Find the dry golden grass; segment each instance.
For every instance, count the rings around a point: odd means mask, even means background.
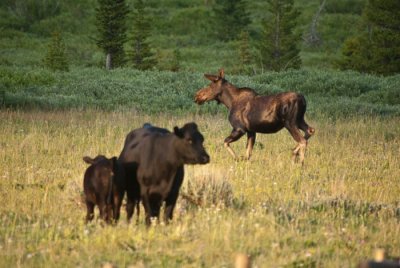
[[[98,267],[106,263],[122,267],[232,267],[238,252],[249,254],[254,267],[353,267],[361,260],[371,256],[375,248],[382,247],[391,255],[400,255],[400,128],[399,119],[357,118],[333,122],[323,117],[316,120],[307,119],[317,132],[310,140],[304,168],[291,164],[290,151],[296,144],[285,130],[273,135],[258,135],[252,161],[234,162],[223,146],[223,140],[230,132],[229,124],[224,115],[175,117],[166,115],[148,116],[127,112],[76,111],[58,112],[27,112],[2,110],[0,117],[0,267]],[[148,229],[144,226],[142,214],[139,225],[126,223],[124,211],[119,225],[103,227],[97,222],[84,226],[85,208],[81,202],[83,172],[86,166],[82,159],[84,155],[94,156],[100,153],[109,156],[119,155],[126,133],[147,121],[170,129],[189,121],[196,121],[206,140],[205,145],[211,157],[211,164],[204,166],[187,166],[184,191],[193,186],[201,188],[205,195],[230,199],[229,203],[206,202],[200,207],[189,205],[181,198],[176,209],[173,223],[167,226],[162,224]],[[232,145],[239,155],[245,155],[245,138]]]

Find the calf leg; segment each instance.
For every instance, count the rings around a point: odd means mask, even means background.
[[[101,219],[107,222],[107,207],[106,203],[104,199],[99,199],[97,204],[99,208],[100,216]]]
[[[95,204],[87,200],[86,199],[87,213],[85,223],[87,223],[93,220],[94,216],[94,208]]]
[[[301,134],[299,130],[295,125],[292,124],[287,126],[286,127],[296,142],[298,142],[298,144],[294,150],[293,149],[292,159],[294,163],[297,159],[297,157],[298,155],[300,159],[300,163],[303,164],[304,163],[304,159],[306,147],[307,145],[307,141]]]
[[[237,157],[235,153],[232,148],[231,148],[229,144],[236,141],[242,137],[245,133],[245,131],[241,129],[233,129],[230,135],[225,139],[224,144],[225,147],[234,158],[236,161],[237,159]]]
[[[246,155],[247,160],[249,160],[252,154],[253,147],[255,143],[256,137],[256,133],[254,132],[247,132],[247,136]]]

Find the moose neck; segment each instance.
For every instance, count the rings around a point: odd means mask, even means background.
[[[222,103],[230,110],[232,107],[232,105],[235,100],[239,94],[239,89],[233,85],[228,82],[227,81],[223,88],[222,93],[219,97],[218,101],[219,100]]]

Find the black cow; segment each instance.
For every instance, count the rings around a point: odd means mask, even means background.
[[[204,139],[202,135],[199,131],[195,123],[187,123],[182,128],[174,127],[174,134],[165,129],[154,127],[148,124],[141,128],[133,131],[127,135],[124,147],[119,157],[119,161],[124,164],[127,180],[128,206],[127,204],[128,220],[132,215],[134,206],[141,198],[145,209],[146,217],[146,224],[150,225],[151,221],[151,217],[159,217],[160,209],[163,201],[166,204],[164,216],[165,223],[172,219],[173,212],[184,176],[184,164],[205,164],[209,162],[210,158],[203,146]]]
[[[83,157],[83,160],[90,165],[85,171],[83,184],[85,197],[85,201],[87,208],[86,222],[91,221],[94,217],[94,208],[97,204],[100,212],[100,218],[109,223],[113,215],[114,204],[113,201],[113,181],[114,171],[116,167],[116,156],[109,159],[102,155],[99,155],[93,159],[87,156]]]

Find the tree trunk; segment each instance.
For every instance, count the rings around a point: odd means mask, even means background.
[[[106,68],[107,70],[111,70],[112,68],[112,57],[111,53],[107,53],[106,58]]]

